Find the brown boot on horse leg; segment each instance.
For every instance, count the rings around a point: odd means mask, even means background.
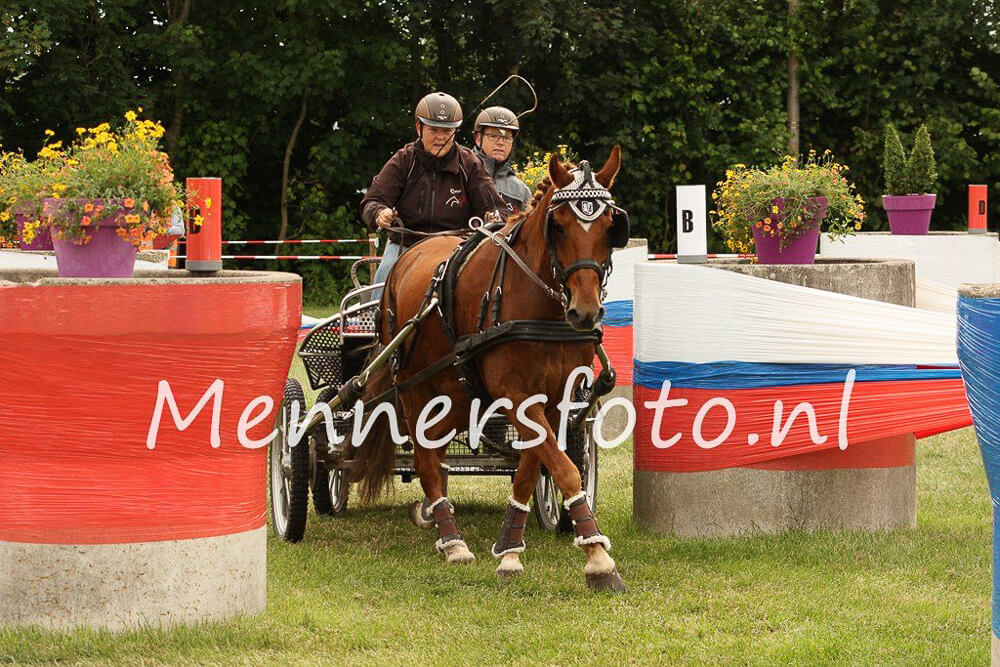
[[[414,502],[410,507],[410,516],[411,520],[418,528],[427,529],[434,527],[433,517],[430,509],[431,501],[426,494],[423,500]],[[440,452],[438,459],[441,477],[441,495],[448,496],[448,478],[450,467],[444,461],[444,454],[443,449],[435,451]]]
[[[528,503],[537,482],[539,472],[540,462],[537,452],[532,448],[522,453],[513,481],[512,495],[508,500],[506,511],[497,539],[491,550],[492,555],[500,560],[495,574],[503,578],[512,577],[523,573],[524,568],[519,555],[525,551],[525,544],[523,535],[529,509]]]
[[[435,545],[438,552],[444,554],[449,564],[460,564],[473,562],[476,558],[462,538],[457,526],[452,507],[444,493],[444,483],[447,473],[441,466],[437,450],[427,449],[418,445],[414,449],[414,462],[426,499],[430,499],[428,509],[432,520],[437,529],[439,537]]]

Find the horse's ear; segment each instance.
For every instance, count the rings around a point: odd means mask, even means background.
[[[573,182],[573,178],[559,159],[557,153],[552,153],[550,157],[548,168],[549,175],[552,182],[556,188],[562,188]]]
[[[621,162],[621,150],[619,145],[615,145],[606,163],[596,175],[596,180],[607,189],[611,189],[615,178],[620,168]]]

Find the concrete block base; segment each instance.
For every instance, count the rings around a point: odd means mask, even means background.
[[[601,434],[606,441],[611,441],[618,437],[625,431],[628,424],[628,416],[624,408],[617,406],[607,412],[606,416],[601,425]],[[614,398],[619,397],[627,399],[631,403],[633,403],[633,386],[616,386],[614,389],[601,399],[602,405]]]
[[[667,473],[636,470],[634,474],[634,516],[637,522],[649,530],[689,538],[715,538],[751,534],[778,533],[794,530],[852,530],[875,531],[914,527],[916,520],[915,465],[889,468],[811,470],[798,471],[739,468],[693,473]]]
[[[124,544],[62,545],[0,542],[0,627],[36,625],[54,629],[85,627],[122,631],[143,626],[160,626],[225,619],[240,615],[262,613],[266,606],[266,525],[257,529],[234,535],[195,539]]]

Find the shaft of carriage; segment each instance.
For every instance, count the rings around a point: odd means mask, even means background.
[[[421,321],[427,317],[439,304],[436,297],[429,300],[425,307],[401,329],[398,333],[358,375],[345,382],[343,386],[335,397],[327,402],[332,412],[343,406],[350,406],[360,398],[371,374],[389,362],[394,353],[412,334]],[[306,433],[323,421],[324,417],[322,413],[317,412],[305,426]]]

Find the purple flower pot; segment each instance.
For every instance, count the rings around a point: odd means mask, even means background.
[[[18,230],[19,246],[20,250],[36,250],[40,251],[53,250],[53,244],[49,227],[46,225],[42,225],[36,230],[35,235],[30,243],[23,240],[23,230],[25,225],[30,221],[30,217],[26,214],[22,213],[16,213],[15,218]]]
[[[813,264],[817,250],[821,224],[827,212],[828,202],[827,197],[813,197],[809,200],[815,207],[812,222],[801,234],[790,240],[787,234],[773,235],[755,226],[752,230],[758,261],[762,264]],[[777,199],[773,202],[779,209],[778,213],[771,217],[775,226],[781,218],[785,201]],[[782,237],[786,242],[785,249],[781,248]]]
[[[119,237],[117,217],[120,209],[117,203],[104,200],[93,200],[93,204],[103,203],[112,214],[93,221],[87,226],[87,243],[80,245],[75,243],[54,238],[53,242],[59,277],[110,278],[127,278],[133,275],[137,249],[131,242]],[[44,199],[45,216],[54,218],[57,227],[59,217],[66,204],[66,200],[54,199]],[[85,203],[82,199],[76,203]]]
[[[897,196],[883,195],[882,201],[888,217],[891,233],[897,235],[926,235],[929,231],[932,213],[936,200],[936,194],[922,194]]]

